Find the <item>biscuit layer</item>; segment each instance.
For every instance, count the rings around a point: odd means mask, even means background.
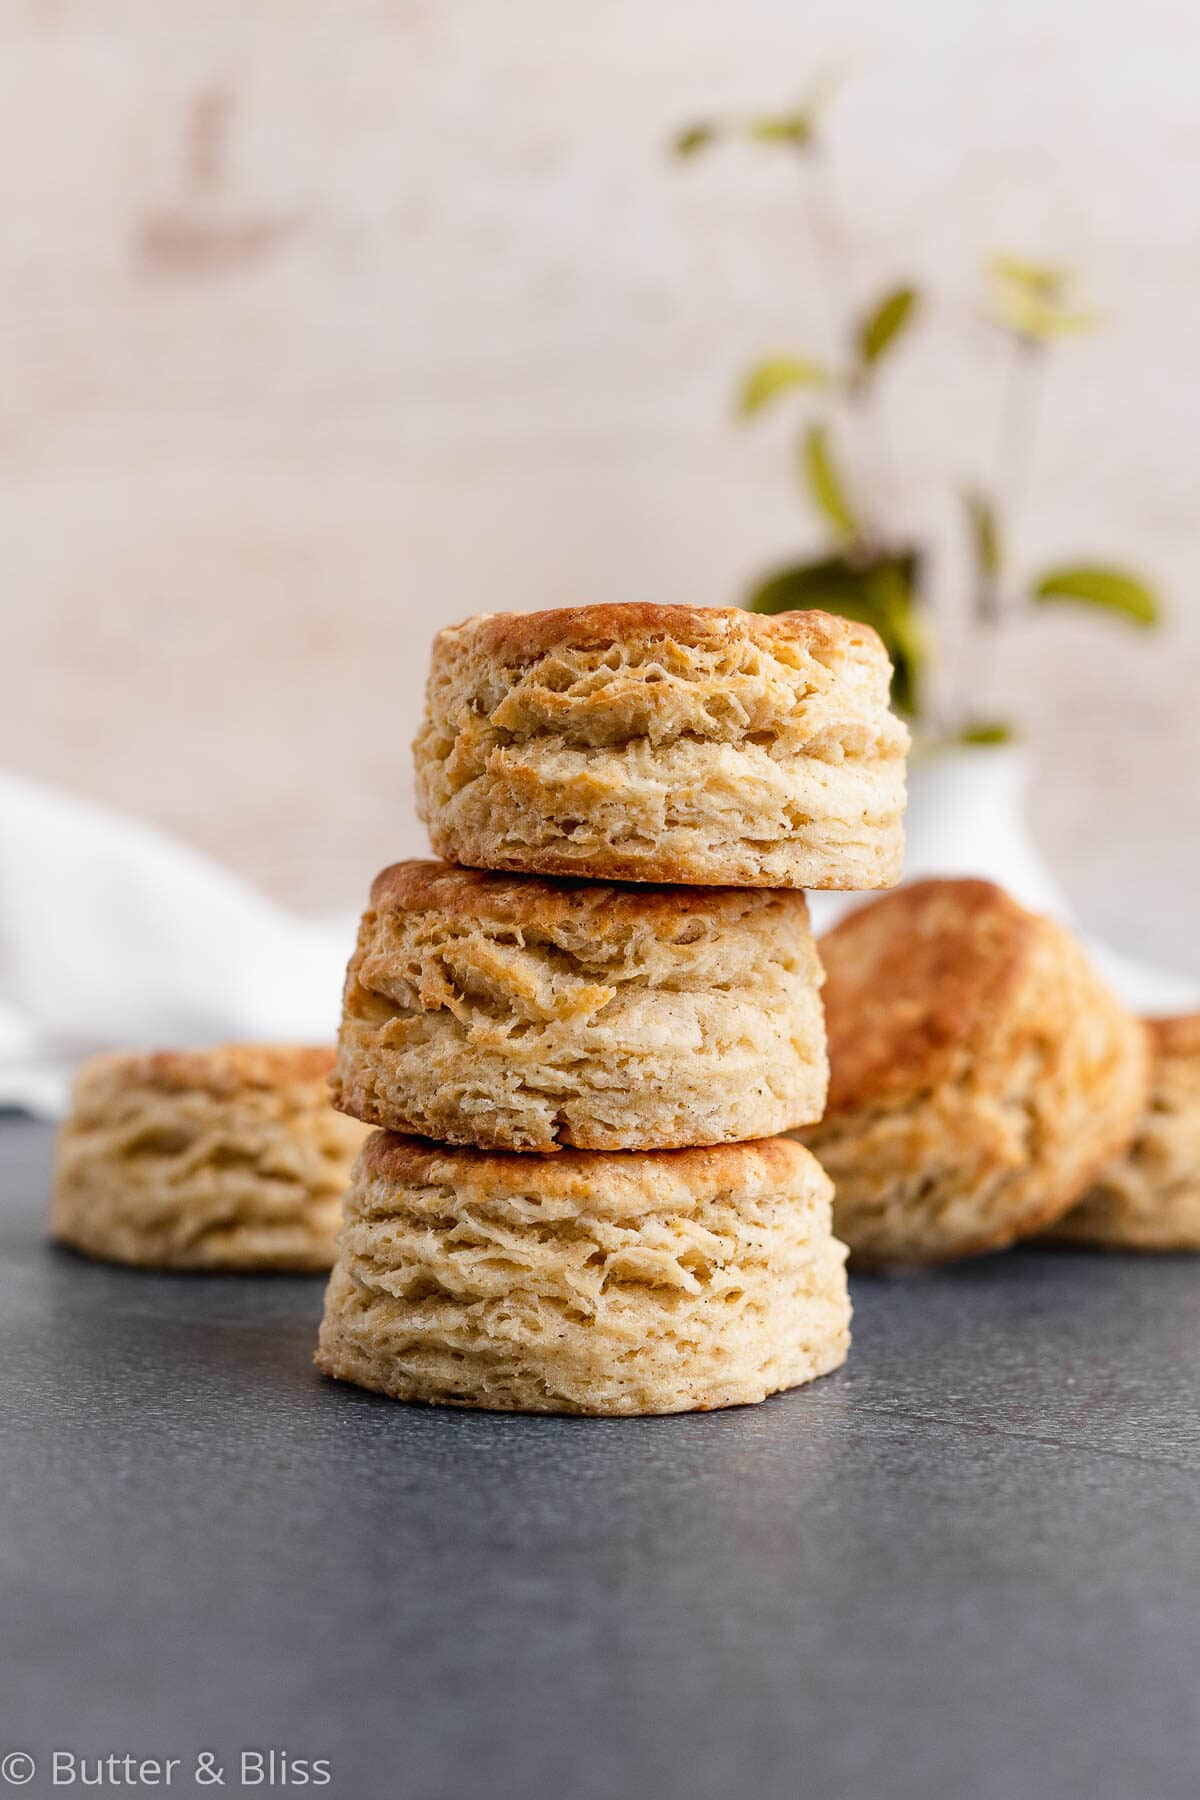
[[[1200,1015],[1146,1021],[1151,1060],[1150,1095],[1129,1152],[1111,1165],[1081,1202],[1054,1226],[1050,1234],[1059,1240],[1108,1248],[1153,1251],[1200,1251]]]
[[[900,878],[907,731],[887,709],[891,665],[871,628],[821,613],[789,613],[767,618],[734,609],[627,605],[586,607],[532,615],[482,614],[438,635],[434,647],[424,723],[414,746],[419,807],[438,855],[469,866],[604,879],[743,886],[867,889],[890,886]]]
[[[403,1399],[504,1410],[606,1414],[665,1413],[754,1402],[835,1368],[844,1360],[850,1337],[843,1248],[830,1233],[830,1183],[811,1156],[786,1139],[705,1150],[616,1155],[567,1152],[548,1158],[455,1150],[382,1132],[367,1141],[346,1199],[346,1221],[327,1297],[317,1363],[332,1376]]]
[[[95,1056],[81,1069],[58,1141],[50,1227],[56,1240],[99,1258],[161,1268],[321,1270],[332,1266],[342,1191],[366,1131],[329,1105],[327,1078],[333,1062],[333,1050],[239,1045],[207,1050]]]
[[[549,1152],[561,1145],[597,1150],[673,1148],[766,1137],[821,1116],[828,1077],[818,964],[802,893],[615,886],[488,874],[432,863],[408,863],[386,870],[376,880],[347,977],[334,1098],[343,1110],[375,1125],[477,1147]]]
[[[930,1262],[994,1249],[1039,1230],[1066,1212],[1130,1140],[1146,1093],[1147,1063],[1143,1031],[1094,975],[1080,947],[1060,926],[1025,912],[991,883],[949,880],[921,882],[858,910],[821,940],[831,1072],[829,1103],[824,1120],[800,1134],[835,1181],[835,1225],[858,1261]]]

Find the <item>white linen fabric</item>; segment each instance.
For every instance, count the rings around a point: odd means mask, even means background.
[[[354,940],[355,918],[320,922],[291,915],[205,856],[153,828],[19,777],[0,773],[0,1102],[50,1117],[62,1111],[73,1069],[84,1056],[102,1048],[200,1045],[221,1041],[333,1042],[337,1028],[342,977]]]

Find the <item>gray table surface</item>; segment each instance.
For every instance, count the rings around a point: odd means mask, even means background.
[[[355,1800],[726,1800],[917,1800],[1193,1800],[1200,1789],[1200,1261],[1025,1252],[911,1278],[855,1282],[855,1346],[845,1371],[756,1409],[646,1421],[554,1420],[408,1408],[320,1380],[309,1366],[322,1283],[318,1279],[160,1277],[93,1265],[46,1246],[42,1234],[50,1133],[12,1120],[0,1127],[0,1303],[3,1689],[0,1746],[40,1760],[26,1794],[55,1793],[45,1760],[53,1749],[182,1758],[172,1790],[192,1794],[196,1752],[215,1751],[229,1792],[243,1793],[239,1752],[272,1747],[333,1765],[327,1793]]]

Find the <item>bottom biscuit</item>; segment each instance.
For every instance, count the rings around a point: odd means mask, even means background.
[[[673,1413],[755,1402],[839,1367],[848,1350],[850,1310],[844,1268],[846,1250],[831,1234],[831,1184],[811,1154],[783,1137],[706,1149],[637,1153],[563,1152],[550,1156],[476,1152],[379,1131],[364,1146],[346,1199],[338,1262],[330,1282],[316,1361],[325,1374],[401,1399],[500,1410],[624,1415]]]

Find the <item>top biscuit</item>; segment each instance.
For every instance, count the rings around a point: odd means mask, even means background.
[[[890,666],[881,641],[869,627],[816,611],[762,617],[737,609],[613,604],[531,614],[480,614],[435,639],[424,722],[414,745],[419,809],[438,854],[457,863],[496,870],[675,884],[863,889],[892,886],[900,877],[906,729],[888,710]]]

